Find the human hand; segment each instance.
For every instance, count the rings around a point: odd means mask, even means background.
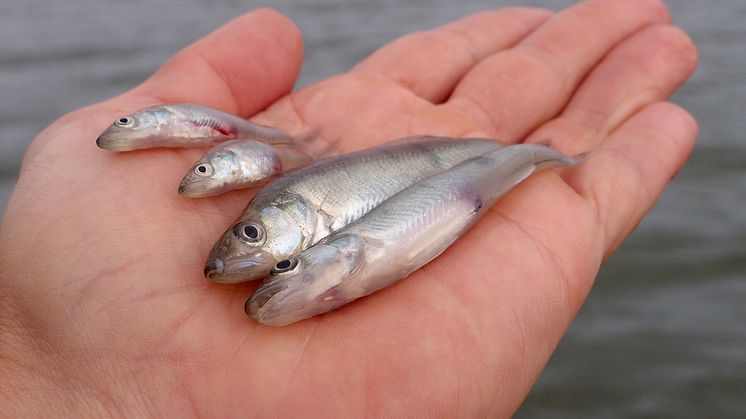
[[[13,415],[111,416],[399,416],[444,417],[509,416],[521,403],[587,294],[601,263],[636,225],[689,154],[696,135],[696,124],[684,110],[662,101],[693,72],[697,54],[686,36],[669,25],[666,9],[655,0],[616,2],[589,0],[554,16],[536,9],[508,9],[476,15],[429,32],[410,35],[379,50],[352,70],[289,95],[302,60],[300,35],[288,20],[268,10],[249,13],[182,51],[145,83],[124,95],[66,115],[43,132],[30,147],[0,230],[0,326],[0,397]],[[297,133],[317,128],[344,153],[408,135],[485,136],[512,142],[547,142],[567,155],[590,151],[588,159],[570,170],[534,175],[501,200],[473,229],[436,260],[398,284],[331,313],[280,329],[258,325],[243,314],[243,302],[257,284],[217,285],[201,277],[204,260],[214,242],[240,212],[252,192],[240,191],[209,199],[190,201],[175,192],[183,173],[199,156],[200,150],[150,150],[117,155],[96,149],[95,138],[117,116],[162,102],[196,102],[248,117],[269,106],[253,119]]]

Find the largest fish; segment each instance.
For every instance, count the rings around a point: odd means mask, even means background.
[[[482,157],[473,159],[414,184],[381,204],[363,217],[302,252],[299,256],[278,263],[271,275],[255,292],[245,305],[246,312],[261,323],[269,325],[284,325],[326,312],[394,283],[438,256],[476,222],[500,197],[535,171],[545,168],[574,164],[576,160],[565,156],[547,147],[534,145],[516,145],[492,152]]]
[[[308,166],[289,172],[270,183],[256,195],[233,226],[228,229],[212,249],[205,267],[205,277],[217,282],[232,283],[264,278],[276,263],[293,256],[335,231],[358,219],[383,201],[416,182],[464,161],[501,148],[501,144],[493,140],[477,139],[457,139],[437,137],[417,137],[345,155],[319,160]]]

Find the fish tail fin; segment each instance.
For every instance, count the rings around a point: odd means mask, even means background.
[[[553,166],[572,166],[578,164],[587,158],[590,152],[585,152],[570,156],[564,156],[556,161]],[[548,138],[533,144],[549,148],[552,148],[552,140]]]

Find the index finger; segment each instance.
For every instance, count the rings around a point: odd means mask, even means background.
[[[259,9],[237,18],[179,52],[164,65],[150,78],[132,91],[132,95],[145,95],[162,102],[190,102],[203,104],[244,116],[249,116],[266,107],[291,90],[299,73],[303,56],[301,35],[297,27],[286,17],[270,9]]]

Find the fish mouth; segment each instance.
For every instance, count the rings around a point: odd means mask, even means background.
[[[215,258],[215,259],[208,261],[205,266],[204,271],[204,276],[209,279],[213,279],[219,277],[223,272],[225,266],[223,260],[219,258]]]
[[[111,151],[120,151],[120,147],[116,147],[116,142],[108,134],[104,133],[96,139],[96,144],[98,148]]]
[[[265,284],[260,287],[245,303],[244,307],[246,314],[250,317],[257,319],[261,318],[261,311],[270,300],[276,295],[288,287],[281,284]]]
[[[190,171],[182,180],[178,188],[178,193],[183,196],[191,198],[200,198],[218,195],[227,191],[226,187],[220,187],[216,185],[209,179],[200,178],[192,175]]]
[[[195,191],[190,190],[190,185],[191,187],[192,183],[183,183],[183,182],[179,185],[178,189],[178,193],[181,195],[186,196],[192,196],[191,193]]]
[[[207,279],[219,283],[239,283],[266,278],[277,262],[275,257],[262,246],[250,246],[236,237],[233,226],[217,242],[206,259],[204,274]]]
[[[209,259],[204,268],[204,276],[208,279],[214,282],[226,284],[239,283],[252,281],[258,279],[263,279],[268,276],[272,266],[267,267],[264,263],[247,260],[231,263],[219,258]]]
[[[119,131],[113,131],[110,129],[100,135],[96,140],[96,144],[98,148],[106,150],[119,152],[136,150],[137,148],[130,139],[124,138],[119,135]]]
[[[194,198],[210,196],[209,190],[205,188],[198,187],[204,183],[198,180],[190,179],[187,176],[180,184],[178,188],[178,193],[183,196]]]
[[[322,294],[321,298],[308,294],[308,287],[298,285],[295,280],[289,281],[284,280],[275,280],[263,283],[244,304],[244,310],[247,316],[266,326],[284,326],[294,323],[331,311],[340,305],[329,292]],[[331,295],[333,298],[323,298],[324,295]]]
[[[309,312],[305,304],[298,304],[288,300],[296,292],[289,289],[292,286],[285,281],[278,281],[275,283],[265,283],[245,302],[244,309],[247,315],[261,324],[267,326],[285,326],[313,316],[318,313]],[[292,306],[286,306],[287,302]]]

